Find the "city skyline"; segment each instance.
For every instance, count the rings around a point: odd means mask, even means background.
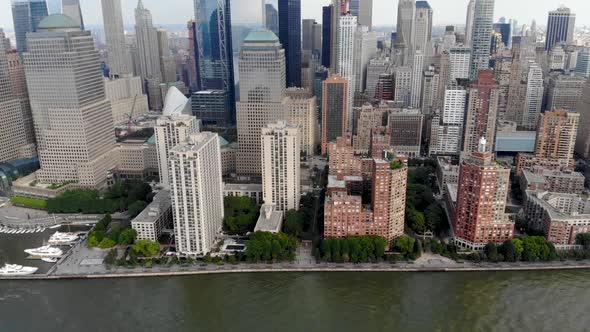
[[[569,8],[577,15],[575,24],[579,27],[590,24],[590,4],[580,0],[566,0],[545,2],[541,3],[531,0],[527,0],[515,2],[508,0],[497,0],[495,5],[494,22],[503,16],[516,19],[520,24],[530,24],[534,18],[539,26],[546,26],[549,12],[563,5]],[[185,24],[189,19],[193,19],[194,7],[192,0],[172,0],[175,4],[174,6],[164,5],[159,0],[144,0],[144,6],[153,12],[155,25],[170,24]],[[452,0],[453,4],[448,6],[449,0],[433,0],[428,1],[434,12],[433,25],[444,25],[449,24],[464,25],[468,0]],[[373,7],[373,26],[395,26],[397,21],[397,1],[387,0],[374,0]],[[260,6],[249,6],[245,0],[232,2],[232,20],[234,24],[249,23],[261,23]],[[85,25],[92,26],[103,24],[102,14],[100,1],[90,0],[80,0],[80,3]],[[322,7],[329,4],[331,0],[302,0],[302,19],[314,19],[321,23]],[[5,1],[0,4],[0,27],[7,31],[12,31],[12,19],[10,1]],[[134,8],[138,5],[136,0],[122,0],[124,26],[132,26],[134,22]]]

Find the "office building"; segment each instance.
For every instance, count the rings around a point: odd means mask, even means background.
[[[47,5],[45,0],[15,0],[11,2],[16,46],[18,53],[21,54],[27,50],[27,33],[36,32],[39,24],[48,14]]]
[[[438,90],[439,86],[440,75],[437,69],[433,66],[429,66],[423,73],[421,78],[422,82],[422,92],[420,104],[423,112],[425,116],[429,116],[434,112],[435,108],[438,108],[441,102],[438,98],[439,94]]]
[[[346,15],[340,17],[338,29],[339,43],[336,72],[345,79],[349,81],[350,85],[349,94],[347,100],[349,103],[348,111],[349,109],[348,119],[350,123],[352,116],[352,109],[353,101],[357,86],[355,68],[355,48],[357,33],[357,20],[356,16]]]
[[[546,110],[549,111],[556,109],[566,109],[575,111],[581,100],[584,87],[586,80],[584,77],[559,74],[555,74],[550,76],[547,89],[548,89],[547,94]]]
[[[82,186],[100,188],[106,185],[108,171],[114,168],[118,162],[118,158],[114,152],[115,146],[111,106],[105,95],[105,90],[98,51],[94,47],[94,41],[89,31],[81,31],[80,26],[66,15],[57,14],[46,17],[38,26],[38,32],[28,34],[27,39],[28,52],[24,54],[25,70],[35,125],[41,168],[36,175],[40,183],[56,183],[75,182]]]
[[[332,24],[333,6],[323,6],[322,9],[322,43],[321,62],[322,66],[327,68],[331,68],[332,48]]]
[[[470,43],[472,50],[472,56],[470,72],[470,76],[472,80],[476,79],[480,69],[489,69],[490,52],[491,46],[491,37],[492,32],[495,0],[475,0],[473,28],[472,39]]]
[[[103,24],[105,31],[105,37],[108,54],[107,61],[111,78],[112,77],[118,77],[127,74],[133,73],[133,69],[131,67],[131,61],[129,52],[125,43],[125,39],[123,19],[122,13],[121,0],[101,0],[102,8]]]
[[[275,206],[277,211],[281,211],[285,212],[299,209],[300,190],[300,153],[301,149],[300,145],[299,130],[297,125],[293,125],[280,121],[275,123],[269,124],[262,128],[261,136],[262,177],[264,200],[265,204],[271,204]]]
[[[171,55],[167,31],[162,29],[158,29],[156,30],[158,45],[158,52],[160,60],[160,71],[163,83],[170,83],[177,82],[176,65],[176,61],[172,55]]]
[[[237,159],[237,172],[241,175],[258,177],[262,176],[260,146],[260,137],[261,129],[266,125],[283,119],[284,114],[285,82],[286,78],[285,51],[281,46],[278,38],[271,31],[255,31],[249,33],[243,44],[238,61],[238,65],[240,81],[240,101],[237,105],[237,125],[239,148]]]
[[[411,82],[410,101],[410,106],[414,108],[420,108],[421,104],[422,90],[422,79],[425,57],[421,50],[416,50],[413,56],[412,78]]]
[[[232,116],[231,123],[235,123],[235,91],[232,34],[231,5],[229,0],[194,0],[195,10],[195,38],[198,79],[194,91],[205,90],[222,90],[227,92],[230,103],[230,111],[229,116]]]
[[[444,92],[443,111],[435,114],[431,122],[431,130],[429,150],[429,155],[453,155],[458,154],[461,148],[461,140],[463,132],[464,115],[467,103],[467,91],[464,89],[455,88],[453,89],[448,89]]]
[[[499,93],[499,87],[494,78],[494,74],[493,70],[481,70],[476,81],[472,83],[468,91],[468,97],[467,110],[464,125],[463,153],[468,154],[478,151],[479,142],[482,137],[488,142],[495,142],[496,127]],[[488,152],[492,152],[493,143],[486,146]]]
[[[231,115],[231,104],[228,92],[223,90],[203,90],[193,93],[191,98],[192,108],[192,113],[196,118],[200,119],[205,127],[210,126],[227,127],[232,125],[232,119],[236,117]]]
[[[163,113],[156,121],[155,132],[160,179],[160,183],[166,186],[170,185],[170,178],[168,165],[170,152],[175,146],[188,142],[190,136],[200,131],[200,123],[196,117],[192,116],[189,101],[189,100],[174,87],[170,89],[167,95]]]
[[[458,79],[469,79],[471,58],[472,52],[470,48],[462,46],[457,46],[450,49],[448,53],[449,65],[449,81],[445,82],[445,84],[456,83]]]
[[[141,0],[139,0],[135,13],[135,25],[137,44],[137,55],[139,62],[139,75],[145,81],[150,108],[154,110],[162,110],[162,101],[161,94],[159,90],[159,84],[162,83],[162,79],[158,43],[157,32],[153,25],[151,12],[145,8]]]
[[[370,60],[367,66],[366,81],[366,86],[365,91],[366,95],[370,98],[375,98],[375,94],[380,75],[390,72],[391,64],[388,58],[376,58]]]
[[[48,13],[51,14],[61,14],[62,12],[62,0],[47,0],[46,3],[47,3]]]
[[[410,105],[411,103],[412,84],[413,70],[411,66],[403,66],[401,67],[396,67],[394,70],[394,101],[398,104],[406,107]]]
[[[466,21],[465,28],[465,46],[471,46],[471,43],[473,38],[473,34],[475,15],[475,4],[476,0],[470,0],[467,7]]]
[[[301,87],[301,12],[301,0],[279,0],[278,4],[279,18],[279,35],[280,41],[285,51],[286,61],[286,79],[287,87]]]
[[[573,44],[574,40],[575,21],[576,15],[567,7],[562,6],[556,10],[549,12],[548,19],[546,36],[545,49],[547,51],[551,50],[554,46],[561,43],[568,44]]]
[[[455,216],[452,221],[452,225],[454,233],[454,243],[458,246],[472,250],[481,250],[490,242],[500,244],[514,236],[514,224],[510,221],[505,213],[506,201],[510,183],[510,169],[502,166],[492,160],[492,155],[487,147],[485,138],[481,138],[477,151],[471,154],[471,158],[463,160],[461,164],[457,193],[457,203],[455,211]]]
[[[276,34],[275,35],[279,36],[279,17],[277,9],[271,4],[265,4],[265,23],[266,29],[271,31]]]
[[[395,109],[390,112],[388,116],[388,123],[387,127],[391,138],[390,144],[395,153],[404,155],[411,158],[420,157],[422,138],[422,131],[424,119],[424,116],[419,109],[409,109]]]
[[[203,132],[191,136],[188,142],[176,146],[170,150],[169,162],[173,216],[176,248],[179,254],[191,256],[202,256],[212,251],[216,238],[222,227],[224,215],[223,200],[223,187],[218,134]]]
[[[346,135],[348,126],[348,117],[350,104],[348,100],[349,94],[350,84],[348,80],[339,75],[332,75],[322,83],[322,135],[321,146],[323,155],[327,154],[328,143]]]
[[[397,26],[396,33],[397,43],[404,45],[407,51],[406,55],[411,55],[413,54],[415,39],[415,26],[416,4],[416,0],[400,0],[398,4]]]
[[[354,83],[354,92],[356,95],[365,92],[366,87],[368,66],[371,60],[377,53],[377,35],[374,31],[369,31],[366,26],[359,26],[356,31],[353,61]]]
[[[579,52],[577,58],[575,69],[575,73],[585,78],[590,78],[590,50],[589,48],[585,48]]]
[[[372,30],[372,22],[373,4],[373,0],[349,0],[349,10],[350,14],[357,17],[359,25],[365,26]]]
[[[143,94],[142,89],[143,84],[140,77],[136,77],[127,75],[117,78],[104,78],[104,82],[106,98],[110,101],[111,105],[112,115],[114,125],[126,124],[136,118],[149,112],[147,96]]]
[[[80,26],[83,31],[84,29],[84,23],[81,9],[80,5],[79,0],[61,0],[62,2],[62,14],[63,14],[73,19]]]
[[[374,128],[383,126],[385,116],[388,110],[386,107],[376,107],[369,104],[364,104],[361,108],[356,117],[355,121],[353,141],[353,145],[355,153],[368,155],[371,143],[371,130]]]
[[[432,54],[433,51],[431,43],[432,35],[433,13],[432,9],[427,1],[416,1],[416,8],[414,24],[414,41],[415,49],[421,51],[427,55]]]
[[[535,130],[536,128],[538,119],[541,112],[544,94],[544,89],[543,72],[542,68],[535,63],[529,63],[529,69],[526,82],[526,92],[520,125],[526,129],[531,130]]]

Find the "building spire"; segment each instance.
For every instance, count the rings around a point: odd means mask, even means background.
[[[137,9],[144,9],[144,8],[142,0],[138,0]]]

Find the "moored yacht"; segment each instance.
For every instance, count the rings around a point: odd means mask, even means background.
[[[78,234],[72,233],[65,233],[57,232],[52,235],[48,241],[49,246],[50,245],[69,245],[78,240],[79,238]]]
[[[0,268],[0,276],[20,276],[33,274],[39,269],[36,267],[29,267],[13,264],[5,264],[4,266]]]
[[[26,253],[30,255],[34,258],[58,257],[60,257],[63,255],[63,251],[61,249],[52,247],[50,246],[42,246],[42,247],[31,249],[24,250],[25,252]]]

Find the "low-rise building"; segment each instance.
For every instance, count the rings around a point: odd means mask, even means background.
[[[162,234],[163,229],[171,228],[172,222],[172,210],[171,195],[169,190],[162,190],[157,193],[151,203],[136,217],[131,222],[132,228],[137,231],[137,239],[142,240],[158,241],[158,240]]]
[[[584,175],[578,172],[554,170],[549,169],[538,166],[535,166],[530,169],[526,169],[523,171],[523,175],[520,179],[521,188],[523,192],[527,190],[544,191],[558,193],[581,194],[584,190],[585,179]]]
[[[228,143],[225,139],[220,136],[221,159],[222,167],[222,173],[224,177],[226,177],[236,173],[236,157],[238,149],[238,143],[236,142],[232,143]]]
[[[447,156],[441,156],[437,158],[437,166],[436,171],[437,183],[442,194],[446,192],[448,183],[449,184],[457,185],[459,180],[459,173],[460,167],[458,162],[454,162],[452,158]]]
[[[536,191],[526,191],[526,196],[524,208],[526,218],[529,228],[534,230],[543,231],[546,235],[547,240],[557,245],[568,245],[575,244],[575,239],[577,234],[590,232],[590,199],[576,194],[554,193]]]
[[[158,165],[158,161],[155,141],[155,137],[153,136],[148,139],[143,138],[127,139],[122,141],[117,144],[117,148],[120,158],[120,163],[113,171],[117,179],[139,179],[144,180],[152,178],[157,180],[159,176]]]
[[[260,215],[255,227],[254,232],[262,232],[279,233],[282,229],[284,213],[283,211],[277,211],[274,204],[265,204],[261,206]]]
[[[224,196],[235,197],[249,197],[255,200],[257,204],[263,204],[263,195],[262,184],[240,184],[224,183]]]

